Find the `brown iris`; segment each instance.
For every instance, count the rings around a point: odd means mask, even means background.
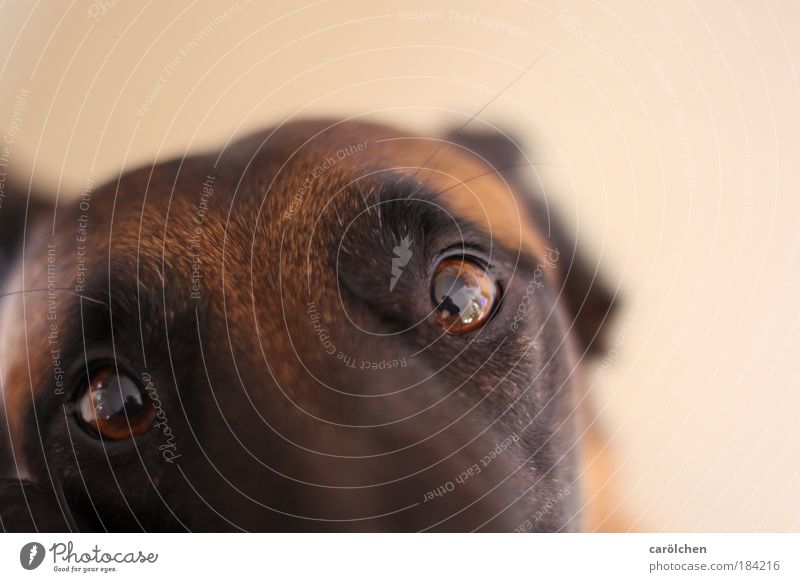
[[[463,334],[482,326],[490,317],[498,294],[497,285],[493,279],[478,262],[463,257],[444,258],[436,267],[432,282],[432,297],[436,310],[436,317],[439,323],[452,334]]]
[[[156,414],[156,410],[151,399],[146,395],[137,382],[128,375],[118,374],[114,366],[107,366],[97,370],[91,375],[87,389],[81,396],[78,405],[78,412],[81,420],[90,428],[104,437],[114,440],[123,440],[147,431],[152,424]]]

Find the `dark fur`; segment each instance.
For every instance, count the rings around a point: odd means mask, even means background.
[[[536,220],[538,241],[560,251],[558,269],[548,269],[544,287],[534,294],[522,326],[512,333],[513,317],[542,258],[525,245],[515,245],[460,214],[450,192],[428,172],[406,169],[423,163],[467,182],[490,168],[518,165],[517,150],[493,135],[453,136],[469,149],[412,139],[392,129],[367,124],[304,122],[249,138],[220,153],[175,161],[132,172],[94,192],[88,212],[74,204],[57,210],[52,238],[53,209],[29,215],[24,266],[19,259],[7,273],[7,292],[26,290],[0,299],[2,333],[8,339],[0,355],[9,439],[17,463],[5,458],[13,476],[0,489],[0,517],[4,530],[80,528],[90,530],[294,531],[391,530],[514,530],[574,530],[580,527],[581,392],[577,365],[595,339],[612,301],[538,203],[508,171],[474,183],[486,197],[511,195]],[[135,378],[152,377],[180,458],[168,463],[162,454],[166,435],[157,429],[124,442],[102,441],[86,433],[75,419],[75,400],[84,382],[88,361],[115,361]],[[486,257],[503,289],[502,304],[485,327],[463,336],[448,336],[428,317],[431,268],[442,251],[461,244]],[[46,312],[47,265],[47,243],[56,244],[57,327],[67,390],[56,395]],[[192,237],[204,180],[215,176],[199,247],[203,274],[201,299],[191,297]],[[311,300],[338,351],[360,360],[408,362],[390,370],[354,370],[324,350],[308,313]],[[366,150],[343,158],[317,178],[290,218],[286,211],[314,167],[341,147],[367,141]],[[8,196],[0,221],[7,250],[21,240],[24,195]],[[414,253],[392,294],[387,293],[393,249],[403,235],[412,237]],[[75,293],[77,228],[81,214],[88,218],[86,290]],[[519,437],[476,474],[454,481],[513,434]],[[451,481],[454,489],[426,501],[426,494]]]

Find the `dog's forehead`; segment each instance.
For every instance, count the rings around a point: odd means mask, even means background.
[[[413,195],[433,194],[436,204],[455,217],[468,221],[482,229],[487,236],[511,250],[539,257],[544,252],[544,244],[532,221],[527,202],[476,152],[447,140],[409,134],[381,125],[353,121],[340,123],[308,122],[294,123],[244,141],[239,147],[238,156],[246,158],[246,165],[257,170],[259,164],[269,165],[269,179],[259,183],[260,193],[274,198],[275,219],[284,220],[305,214],[313,221],[323,206],[313,201],[328,203],[331,196],[350,197],[356,205],[377,204],[363,188],[346,186],[396,181],[398,175],[420,185]]]

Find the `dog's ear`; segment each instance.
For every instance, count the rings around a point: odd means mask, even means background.
[[[584,353],[593,354],[603,350],[607,323],[617,302],[617,295],[611,291],[598,272],[597,267],[575,246],[575,239],[554,214],[552,208],[524,176],[530,175],[529,163],[516,139],[499,130],[483,131],[463,130],[450,134],[449,141],[466,148],[492,165],[496,172],[509,183],[520,198],[518,207],[528,210],[541,236],[549,247],[558,251],[559,260],[557,267],[562,285],[560,296],[573,320],[572,329]]]

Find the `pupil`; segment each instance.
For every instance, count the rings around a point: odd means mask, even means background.
[[[435,286],[435,292],[439,310],[447,311],[452,316],[458,316],[463,323],[470,323],[480,314],[481,304],[478,296],[480,290],[465,283],[461,278],[448,275],[444,275],[439,277]]]
[[[142,409],[143,403],[142,396],[137,386],[131,379],[124,376],[115,376],[109,382],[105,394],[105,404],[104,406],[107,417],[115,415],[119,415],[131,417],[135,415]]]

